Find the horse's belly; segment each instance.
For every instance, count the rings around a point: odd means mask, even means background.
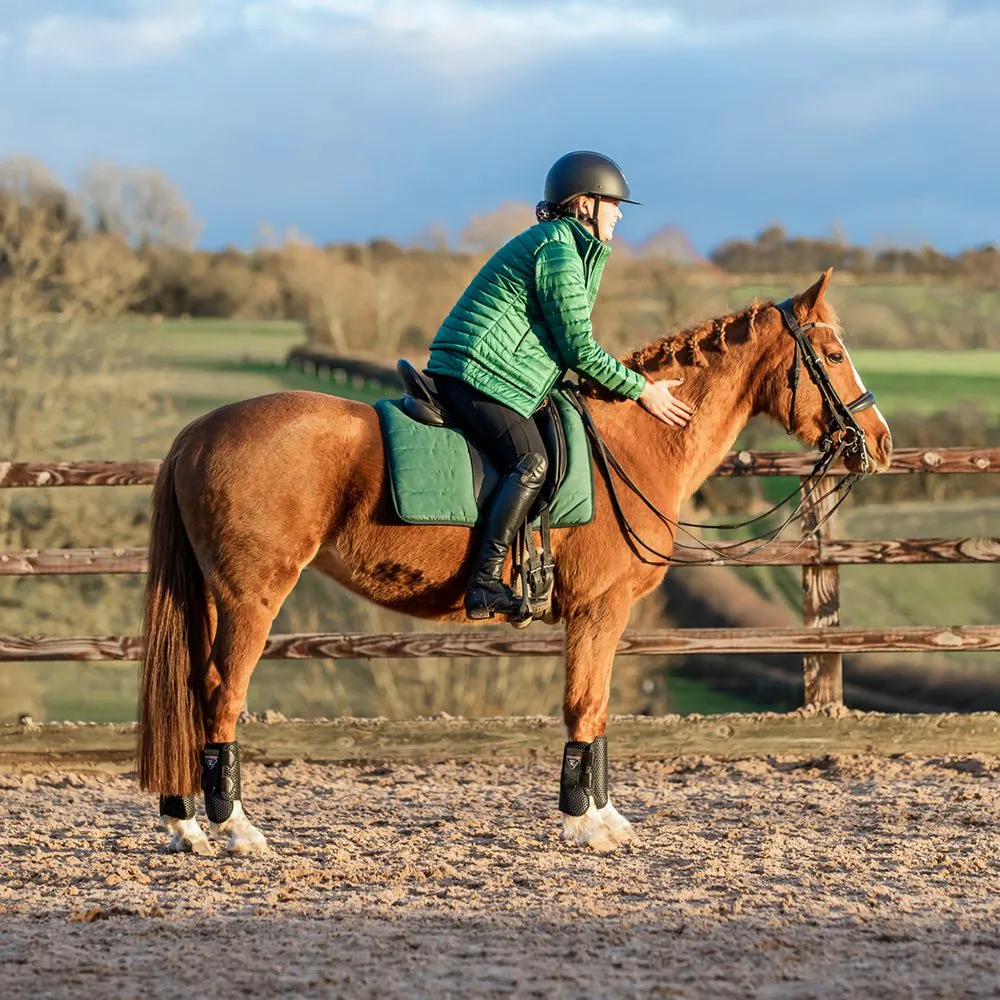
[[[352,592],[386,608],[421,617],[434,619],[463,618],[461,600],[464,589],[464,582],[456,564],[452,573],[434,572],[425,564],[402,553],[383,550],[373,557],[356,559],[346,556],[332,543],[320,548],[311,565]]]

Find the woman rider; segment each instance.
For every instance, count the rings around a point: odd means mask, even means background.
[[[502,566],[518,529],[527,516],[546,478],[546,451],[532,416],[568,369],[590,378],[614,393],[637,402],[662,421],[676,427],[686,426],[692,410],[670,393],[679,380],[648,381],[601,348],[594,339],[590,317],[622,202],[633,204],[628,183],[616,162],[594,151],[569,152],[554,163],[546,176],[543,201],[536,206],[537,223],[507,243],[488,260],[458,301],[432,341],[427,371],[433,375],[446,408],[491,459],[502,479],[490,500],[483,535],[465,598],[466,615],[473,620],[518,613],[520,602],[502,580]]]

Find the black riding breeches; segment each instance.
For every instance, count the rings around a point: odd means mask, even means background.
[[[450,414],[469,435],[471,439],[485,451],[501,476],[513,471],[520,461],[530,455],[537,455],[544,461],[547,457],[544,444],[533,418],[523,417],[512,409],[486,395],[462,380],[448,376],[436,375],[435,380],[439,395]]]

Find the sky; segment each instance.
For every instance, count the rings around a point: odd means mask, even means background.
[[[616,233],[637,243],[665,225],[679,225],[702,253],[730,238],[749,238],[774,222],[796,235],[840,233],[852,242],[880,245],[929,243],[949,252],[1000,240],[1000,76],[995,69],[1000,41],[1000,3],[988,0],[660,0],[32,0],[0,0],[0,154],[39,158],[72,188],[92,161],[159,168],[180,188],[203,225],[201,246],[258,244],[263,224],[279,234],[291,228],[320,243],[387,237],[409,243],[434,224],[456,235],[471,218],[511,201],[535,204],[550,162],[569,149],[598,149],[620,162],[642,207],[630,207]]]

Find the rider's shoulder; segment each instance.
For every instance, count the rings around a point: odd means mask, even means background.
[[[498,250],[496,256],[499,261],[508,260],[512,255],[527,256],[536,256],[547,246],[560,243],[572,245],[574,241],[572,229],[564,220],[560,219],[537,223],[527,228],[512,238]]]
[[[524,232],[529,234],[537,249],[553,243],[575,244],[575,237],[572,226],[569,220],[565,218],[560,218],[537,223]]]

